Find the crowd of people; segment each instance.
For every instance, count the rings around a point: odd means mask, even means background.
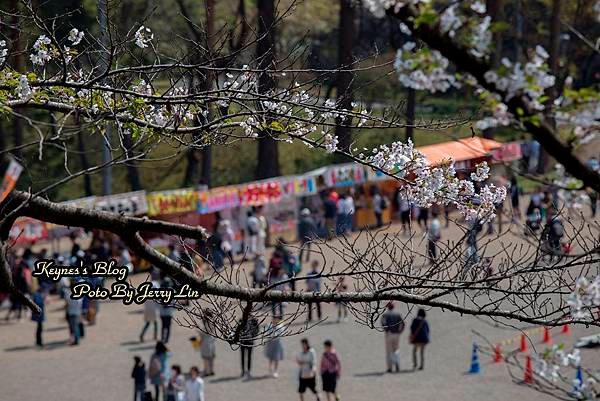
[[[74,286],[79,283],[86,282],[93,288],[103,285],[104,278],[100,276],[92,277],[84,277],[62,278],[57,283],[48,277],[40,276],[33,278],[35,261],[53,259],[58,266],[88,266],[97,261],[105,261],[111,258],[117,260],[120,266],[127,266],[131,272],[133,268],[132,259],[126,247],[118,243],[112,243],[101,237],[95,238],[87,250],[83,250],[77,240],[77,235],[71,235],[72,245],[69,253],[62,254],[58,253],[50,254],[45,247],[36,253],[30,247],[23,249],[21,253],[12,251],[7,254],[11,270],[12,280],[18,290],[30,298],[39,307],[40,313],[30,313],[31,320],[36,323],[35,338],[36,347],[44,347],[43,329],[46,318],[46,306],[50,294],[54,294],[64,301],[65,311],[65,319],[68,323],[69,333],[68,345],[77,345],[85,335],[85,322],[89,326],[94,326],[101,304],[96,300],[85,297],[73,300],[70,296]],[[9,301],[10,305],[5,316],[5,322],[12,319],[21,320],[24,308],[22,299],[15,294],[9,294]],[[0,303],[4,300],[0,295]]]
[[[333,190],[324,195],[323,210],[300,209],[298,224],[298,246],[292,247],[280,237],[271,253],[267,254],[268,221],[259,206],[248,211],[244,240],[244,257],[253,261],[252,284],[256,289],[266,286],[282,291],[295,290],[297,281],[289,279],[303,275],[304,291],[322,292],[321,264],[311,256],[311,244],[318,236],[328,240],[356,229],[354,222],[355,204],[352,191],[340,194]],[[94,286],[103,285],[101,277],[63,279],[56,283],[43,277],[31,278],[35,260],[52,258],[60,265],[90,265],[95,261],[113,259],[133,270],[133,262],[128,250],[121,244],[102,237],[94,237],[88,249],[83,249],[73,235],[70,253],[50,255],[46,248],[35,254],[31,248],[9,254],[12,278],[17,289],[29,295],[41,312],[29,315],[36,324],[35,344],[44,347],[43,335],[48,295],[54,294],[63,299],[69,330],[68,344],[77,345],[84,338],[86,327],[95,325],[100,307],[99,302],[85,298],[75,300],[70,297],[73,286],[84,279]],[[174,304],[166,305],[150,300],[143,304],[143,325],[138,340],[144,343],[149,328],[156,346],[147,366],[138,355],[131,375],[135,383],[135,400],[196,401],[204,400],[204,377],[215,375],[216,340],[210,333],[214,332],[211,311],[206,311],[199,335],[191,339],[202,360],[202,369],[192,365],[186,376],[179,365],[169,363],[172,355],[167,346],[171,338],[171,325],[177,309]],[[430,208],[418,208],[399,190],[391,201],[376,187],[372,187],[370,195],[376,228],[383,225],[383,212],[389,208],[393,209],[405,235],[414,235],[416,226],[421,232],[426,244],[425,253],[430,263],[435,264],[440,255],[438,245],[444,228],[449,226],[448,209],[435,204]],[[262,328],[252,316],[242,327],[240,341],[241,377],[251,378],[253,350],[257,347],[256,340],[262,336],[269,339],[264,344],[264,355],[268,362],[269,375],[277,379],[280,366],[286,354],[281,337],[284,332],[285,302],[271,302],[272,321]],[[526,235],[538,235],[548,254],[553,255],[570,252],[569,245],[563,242],[565,228],[559,214],[557,192],[551,188],[539,188],[528,196],[528,203],[524,217]],[[298,392],[302,401],[307,390],[319,397],[316,379],[320,377],[322,392],[328,401],[338,399],[337,382],[341,373],[341,361],[331,340],[324,341],[320,363],[307,338],[303,340],[295,361],[298,366]],[[194,272],[198,257],[218,272],[228,264],[234,265],[233,245],[235,236],[230,221],[219,218],[208,241],[200,241],[197,251],[180,244],[169,245],[168,256]],[[393,303],[389,303],[381,319],[381,326],[385,334],[385,364],[388,372],[400,371],[399,342],[405,327],[404,319]],[[425,349],[430,340],[430,329],[424,309],[419,309],[410,326],[409,341],[413,350],[413,370],[424,369]],[[480,262],[478,238],[484,227],[477,221],[467,223],[465,247],[465,271]],[[511,209],[510,218],[515,222],[522,222],[521,205],[523,194],[514,178],[509,185]],[[154,267],[150,272],[152,287],[177,287],[177,283]],[[24,312],[21,299],[11,294],[10,303],[5,319],[21,319]],[[325,313],[319,301],[306,305],[306,322],[321,321]],[[497,205],[498,217],[488,225],[488,234],[502,230],[503,205]],[[335,305],[338,322],[348,321],[347,304],[340,302]],[[340,277],[333,290],[345,291],[349,288],[345,277]],[[592,216],[596,211],[597,197],[590,196]],[[316,215],[323,215],[325,232],[317,221]],[[154,394],[145,390],[153,385]],[[439,219],[444,214],[445,224]]]

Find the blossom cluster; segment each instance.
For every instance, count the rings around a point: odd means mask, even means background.
[[[562,368],[568,368],[579,369],[581,365],[581,355],[579,349],[575,349],[570,352],[566,351],[564,345],[555,345],[541,353],[533,353],[533,369],[536,374],[545,379],[555,383],[565,376],[560,372]],[[578,378],[573,379],[570,395],[577,399],[595,399],[598,393],[596,389],[597,380],[591,376],[582,381]]]
[[[152,40],[153,40],[154,36],[150,28],[146,27],[142,25],[142,26],[139,27],[134,36],[135,43],[138,47],[143,49],[144,48],[148,47]]]
[[[406,5],[417,5],[423,4],[430,3],[430,0],[403,0],[405,1],[397,0],[365,0],[364,3],[365,7],[378,18],[383,18],[385,15],[387,10],[392,10],[396,12]]]
[[[536,110],[543,110],[544,106],[540,100],[543,95],[545,90],[551,87],[555,84],[555,77],[548,73],[548,68],[546,61],[548,58],[548,54],[544,48],[538,45],[535,50],[532,60],[527,62],[524,66],[519,62],[515,63],[506,58],[501,59],[502,66],[497,71],[491,70],[485,73],[484,79],[489,83],[493,83],[498,90],[506,93],[505,102],[520,94],[526,94],[530,99],[532,107]]]
[[[6,47],[6,41],[4,40],[0,40],[0,65],[4,64],[5,61],[8,54],[8,50]]]
[[[394,66],[398,74],[399,80],[405,86],[417,90],[427,90],[433,93],[438,92],[444,92],[453,87],[459,87],[460,85],[455,76],[447,71],[449,63],[447,59],[443,57],[439,51],[435,50],[431,50],[425,47],[417,49],[415,42],[407,42],[402,48],[397,51]]]
[[[486,163],[479,164],[471,177],[472,181],[464,180],[457,178],[453,160],[448,160],[437,166],[430,166],[424,155],[414,148],[413,142],[409,140],[407,143],[395,142],[389,146],[384,144],[374,149],[371,155],[365,158],[371,165],[391,175],[405,180],[408,184],[406,188],[407,196],[419,207],[429,207],[434,203],[440,203],[446,205],[452,203],[467,220],[486,222],[494,218],[497,204],[503,202],[506,197],[506,187],[497,187],[492,184],[485,185],[477,192],[473,181],[482,182],[489,178],[489,168]]]
[[[581,277],[576,280],[574,291],[569,296],[566,303],[569,305],[571,312],[571,316],[575,319],[584,319],[590,317],[590,308],[595,307],[600,307],[600,276],[598,276],[591,281],[585,277]]]

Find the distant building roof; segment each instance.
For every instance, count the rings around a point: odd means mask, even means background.
[[[489,155],[494,150],[502,147],[502,143],[493,140],[476,137],[461,139],[416,148],[426,157],[430,164],[436,165],[450,158],[457,162],[485,157]]]

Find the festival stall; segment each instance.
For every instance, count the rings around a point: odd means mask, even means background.
[[[242,242],[243,244],[243,225],[239,223],[240,207],[240,200],[238,188],[235,186],[226,186],[198,192],[198,197],[197,212],[201,215],[212,216],[213,224],[210,228],[212,229],[218,219],[228,219],[231,223],[231,227],[234,232],[234,243],[232,244],[232,252],[239,253],[243,251]]]
[[[477,164],[485,161],[491,164],[493,160],[492,155],[493,151],[501,148],[502,144],[493,140],[475,137],[462,139],[425,146],[417,148],[426,158],[430,165],[434,166],[442,163],[450,159],[454,160],[454,164],[458,175],[464,176],[474,170]]]

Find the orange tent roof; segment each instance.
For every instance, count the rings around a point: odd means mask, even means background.
[[[493,150],[501,147],[503,145],[497,141],[476,137],[462,139],[435,144],[416,148],[423,154],[432,165],[438,164],[442,161],[450,158],[457,162],[467,160],[484,157],[488,155]]]

